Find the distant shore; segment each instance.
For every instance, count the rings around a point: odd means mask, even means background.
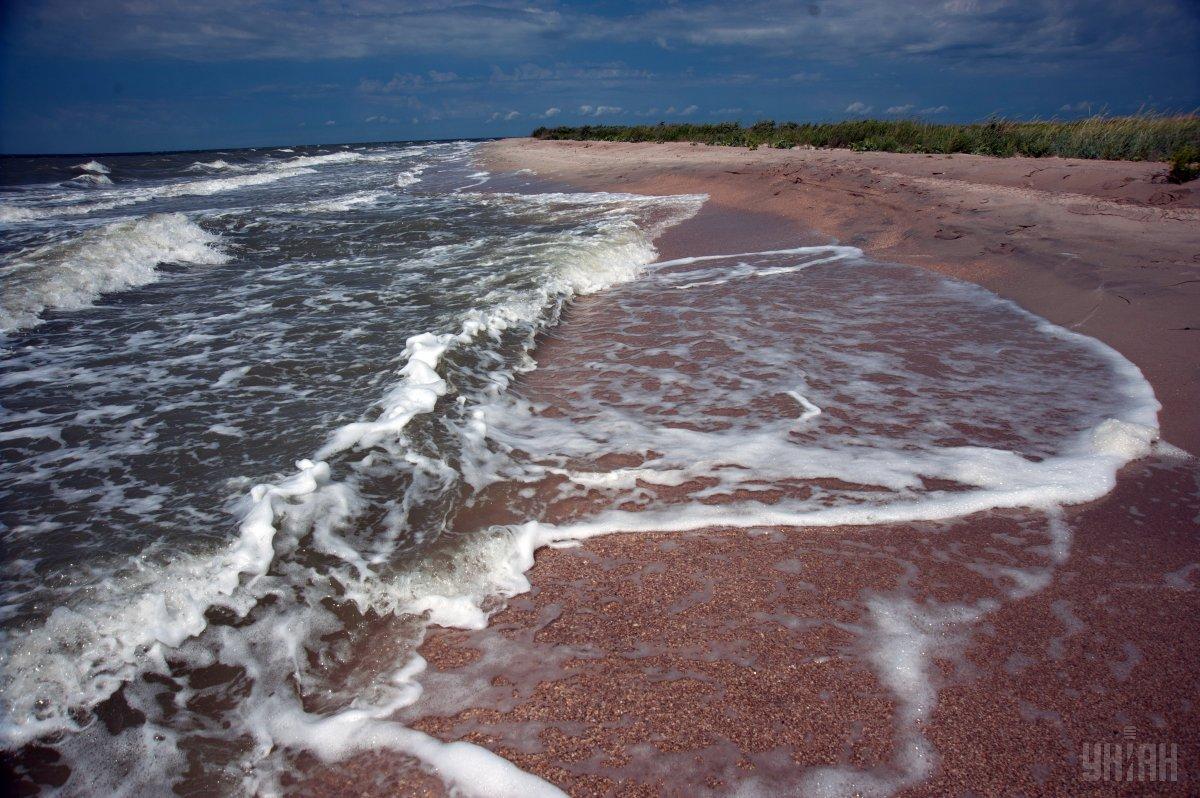
[[[482,159],[493,171],[529,169],[542,177],[586,189],[654,194],[708,193],[713,212],[758,214],[760,234],[774,236],[781,245],[835,241],[860,247],[872,258],[916,265],[980,284],[1046,319],[1107,342],[1139,366],[1151,382],[1164,408],[1160,420],[1164,439],[1193,453],[1200,452],[1200,265],[1200,183],[1168,184],[1165,163],[858,152],[846,150],[759,150],[674,143],[619,143],[507,139],[483,146]],[[671,230],[659,245],[665,258],[689,254],[706,226],[693,223]],[[714,240],[707,245],[713,251],[735,251]]]

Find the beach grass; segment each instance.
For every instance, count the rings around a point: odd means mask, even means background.
[[[577,127],[541,127],[531,133],[535,138],[553,140],[589,140],[623,142],[691,142],[712,145],[779,148],[806,147],[913,153],[965,153],[1003,157],[1018,156],[1040,157],[1051,156],[1092,159],[1166,161],[1191,148],[1200,147],[1200,115],[1142,115],[1120,117],[1099,116],[1073,121],[1022,121],[995,119],[973,124],[938,124],[914,119],[886,120],[866,119],[824,123],[803,123],[762,121],[746,126],[736,122],[709,124],[671,123],[632,126],[592,125]]]

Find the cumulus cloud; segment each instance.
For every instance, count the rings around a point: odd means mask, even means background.
[[[891,106],[886,109],[886,113],[890,115],[896,115],[905,114],[911,111],[916,106],[910,103],[910,104]]]
[[[951,109],[946,105],[935,106],[919,109],[918,114],[923,115],[933,115],[945,113]]]
[[[868,113],[872,110],[873,106],[864,103],[860,101],[851,102],[846,108],[844,112],[857,115],[863,115]]]
[[[578,113],[584,116],[602,116],[622,113],[623,108],[617,106],[584,104],[579,106]]]

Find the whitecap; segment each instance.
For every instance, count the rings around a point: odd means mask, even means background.
[[[17,254],[5,268],[3,285],[0,289],[0,331],[9,331],[37,324],[41,313],[48,309],[62,310],[82,308],[92,303],[102,294],[146,284],[157,279],[156,265],[164,262],[223,263],[229,258],[219,247],[219,238],[201,228],[181,213],[154,215],[111,223],[66,240]]]
[[[111,170],[105,165],[95,160],[92,160],[85,163],[79,164],[70,168],[74,169],[99,174],[110,174]]]

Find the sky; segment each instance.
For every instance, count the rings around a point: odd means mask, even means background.
[[[525,135],[537,126],[674,121],[737,121],[916,117],[937,121],[975,121],[989,116],[1074,118],[1094,113],[1189,112],[1200,108],[1200,0],[939,0],[626,2],[327,0],[3,0],[0,4],[0,153],[87,153]]]

